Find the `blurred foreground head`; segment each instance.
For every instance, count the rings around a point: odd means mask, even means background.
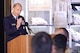
[[[66,36],[68,41],[69,39],[69,33],[67,29],[65,28],[58,28],[55,30],[55,34],[62,34]]]
[[[52,40],[53,44],[52,49],[52,53],[65,53],[66,48],[67,44],[67,38],[64,36],[66,35],[58,34],[54,37],[53,38]]]
[[[39,32],[35,34],[32,39],[32,43],[33,53],[51,53],[52,49],[52,42],[51,38],[49,34],[45,32]]]

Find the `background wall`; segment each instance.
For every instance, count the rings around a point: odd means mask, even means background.
[[[8,16],[11,12],[11,0],[4,0],[4,17]],[[6,46],[6,34],[4,30],[3,29],[4,33],[4,53],[8,52],[7,51]],[[3,17],[3,19],[4,19],[4,18]]]
[[[80,3],[80,0],[71,0],[72,3],[77,3],[75,2]]]
[[[4,17],[9,15],[11,10],[11,0],[4,0]]]

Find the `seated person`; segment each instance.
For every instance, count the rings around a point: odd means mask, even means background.
[[[39,32],[35,34],[32,39],[32,49],[33,53],[51,53],[52,49],[52,42],[51,38],[49,34],[45,32]]]
[[[62,34],[66,36],[67,38],[67,48],[69,48],[69,32],[66,28],[62,27],[58,28],[55,30],[55,35],[60,34]]]
[[[55,30],[55,34],[62,34],[66,36],[68,41],[69,39],[69,33],[67,29],[62,27],[60,28],[58,28]]]
[[[64,36],[66,35],[58,34],[54,37],[53,36],[52,43],[53,41],[52,49],[52,53],[65,53],[67,44],[67,38]]]

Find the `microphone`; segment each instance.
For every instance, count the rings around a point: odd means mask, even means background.
[[[32,33],[34,32],[29,28],[29,25],[27,21],[26,23],[23,16],[18,16],[18,20],[20,18],[22,18],[23,22],[22,21],[22,26],[26,27],[24,26],[26,26],[28,31],[29,31],[29,33],[33,32]]]
[[[28,25],[27,21],[26,23],[23,16],[19,15],[18,17],[19,18],[17,19],[22,18],[23,22],[22,20],[22,26],[28,26]]]
[[[29,28],[28,22],[25,22],[25,21],[23,16],[18,16],[18,20],[20,18],[22,18],[23,22],[22,21],[22,26],[27,26],[28,30],[32,30]]]
[[[29,27],[29,26],[28,22],[25,22],[25,26],[27,26],[27,28],[30,34],[32,33],[35,34]]]
[[[17,19],[22,18],[22,25],[23,27],[25,25],[25,21],[23,16],[19,15],[18,17],[19,18]]]
[[[22,18],[23,21],[24,19],[24,17],[20,15],[19,14],[18,19],[21,18]]]
[[[29,27],[28,22],[25,22],[25,26],[26,25],[28,29],[30,34],[31,34],[31,31],[34,35],[35,34]]]
[[[25,22],[25,26],[27,26],[28,30],[32,30],[29,28],[28,22]]]

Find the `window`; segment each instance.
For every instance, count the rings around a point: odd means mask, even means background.
[[[52,34],[54,32],[54,28],[52,22],[52,18],[51,13],[52,15],[52,8],[51,10],[52,5],[51,0],[27,0],[29,1],[28,6],[28,22],[30,27],[34,33],[36,33],[40,31],[45,31],[49,33],[50,34]]]

